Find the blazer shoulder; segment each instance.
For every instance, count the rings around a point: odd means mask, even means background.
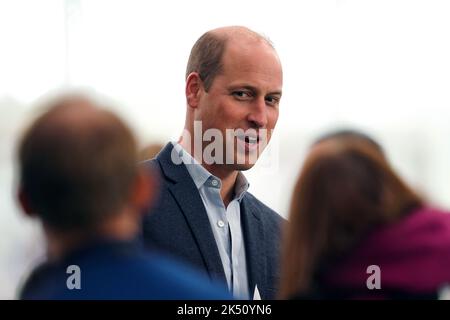
[[[253,210],[255,210],[258,212],[261,219],[269,221],[269,223],[272,223],[276,225],[280,225],[286,221],[282,216],[259,200],[255,196],[248,192],[247,192],[244,197],[245,201],[249,203],[253,208]]]
[[[140,162],[140,166],[145,168],[157,170],[157,171],[161,172],[161,169],[160,164],[157,158],[153,158],[151,159],[150,159]]]

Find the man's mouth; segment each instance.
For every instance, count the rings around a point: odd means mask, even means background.
[[[261,142],[261,137],[259,137],[257,133],[253,133],[255,134],[245,134],[237,135],[238,146],[241,145],[241,148],[247,152],[252,152],[252,153],[257,151],[259,147],[259,143]]]
[[[238,139],[248,144],[258,144],[260,139],[258,136],[240,135],[238,135],[237,138]]]
[[[245,136],[244,139],[245,142],[251,144],[255,144],[259,142],[259,138],[257,137],[253,137]]]

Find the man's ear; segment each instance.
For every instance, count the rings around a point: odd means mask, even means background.
[[[199,100],[200,95],[203,84],[202,80],[200,78],[199,74],[195,72],[191,72],[187,78],[185,91],[187,103],[190,107],[195,108],[198,106]]]
[[[27,195],[22,186],[20,186],[18,192],[18,200],[21,207],[27,216],[34,217],[36,214],[32,208],[31,202],[30,201]]]
[[[158,184],[156,176],[152,169],[140,167],[138,171],[134,188],[131,198],[133,206],[139,210],[139,212],[147,212],[152,206],[158,193]]]

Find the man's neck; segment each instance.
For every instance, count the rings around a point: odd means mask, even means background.
[[[226,208],[233,198],[234,194],[235,185],[238,173],[238,171],[230,169],[227,165],[223,164],[213,164],[209,165],[204,162],[203,159],[197,159],[194,153],[194,146],[188,144],[187,140],[181,138],[178,142],[181,146],[209,172],[221,180],[222,184],[220,194],[225,207]]]
[[[220,179],[221,179],[222,184],[220,192],[221,197],[225,207],[226,209],[228,205],[234,197],[236,180],[237,180],[238,171],[234,170],[227,170],[225,165],[209,165],[204,164],[203,166],[212,174]]]
[[[62,259],[68,254],[73,251],[88,244],[96,239],[101,239],[101,238],[127,241],[133,239],[136,235],[138,231],[138,224],[133,213],[125,211],[95,228],[91,232],[81,231],[69,231],[67,232],[57,231],[45,225],[45,230],[47,241],[47,252],[49,260],[54,261]]]

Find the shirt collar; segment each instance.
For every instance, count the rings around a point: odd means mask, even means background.
[[[249,183],[247,179],[245,177],[243,173],[239,171],[236,179],[235,186],[235,199],[236,199],[240,202],[245,194],[249,187]]]
[[[214,179],[219,182],[215,186],[209,183],[208,182],[207,187],[214,187],[220,189],[221,185],[221,180],[213,175],[207,170],[194,158],[177,142],[172,142],[176,151],[178,156],[183,163],[186,167],[197,188],[200,189],[206,182]],[[235,198],[240,202],[245,194],[249,187],[249,183],[243,174],[239,171],[236,179],[235,186]]]

